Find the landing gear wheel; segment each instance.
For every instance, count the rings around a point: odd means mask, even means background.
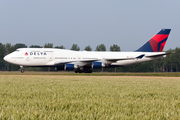
[[[89,73],[92,73],[92,70],[89,70]]]
[[[24,73],[24,69],[19,70],[22,72],[20,73]]]
[[[86,69],[85,68],[84,73],[92,73],[92,70],[90,69]]]
[[[74,73],[92,73],[92,70],[90,69],[81,69],[83,70],[78,69],[74,71],[76,72]]]
[[[25,73],[24,72],[23,66],[20,66],[20,69],[21,73]]]

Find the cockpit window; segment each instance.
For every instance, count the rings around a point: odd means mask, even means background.
[[[19,52],[20,50],[15,49],[17,50],[14,51]]]

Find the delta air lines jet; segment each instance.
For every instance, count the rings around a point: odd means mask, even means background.
[[[87,51],[76,51],[60,49],[50,48],[20,48],[13,52],[5,56],[4,59],[6,61],[13,64],[20,65],[22,74],[24,71],[23,66],[40,67],[56,67],[58,71],[59,70],[73,70],[77,73],[83,73],[81,72],[88,73],[92,73],[92,69],[96,68],[109,67],[117,67],[129,65],[144,62],[153,60],[166,57],[166,55],[170,53],[162,52],[165,45],[171,29],[163,29],[159,32],[140,48],[133,52],[109,52]]]

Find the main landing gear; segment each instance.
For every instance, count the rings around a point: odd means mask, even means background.
[[[20,69],[21,73],[24,73],[24,69],[23,66],[20,66]]]
[[[74,71],[76,72],[74,73],[92,73],[92,70],[90,69],[84,69],[80,70],[82,69],[78,69]]]

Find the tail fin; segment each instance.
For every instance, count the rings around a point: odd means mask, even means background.
[[[135,51],[138,52],[162,52],[165,45],[168,37],[171,30],[172,29],[163,29],[159,32],[146,43],[141,47],[137,50]]]

